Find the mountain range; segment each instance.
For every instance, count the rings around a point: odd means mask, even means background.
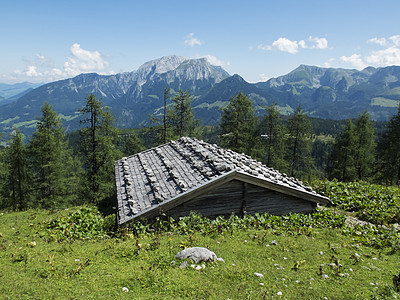
[[[239,74],[231,75],[221,67],[212,65],[204,58],[198,59],[189,59],[173,55],[147,62],[135,71],[112,75],[82,74],[72,78],[49,83],[34,88],[30,87],[22,91],[20,95],[13,95],[12,99],[0,101],[0,131],[11,131],[14,125],[29,135],[34,130],[37,117],[41,115],[40,109],[45,102],[49,102],[60,115],[67,130],[78,129],[80,116],[78,110],[84,105],[86,96],[92,93],[111,109],[119,127],[136,127],[149,124],[149,114],[161,114],[165,87],[170,87],[172,96],[179,89],[190,92],[194,97],[192,105],[196,116],[205,124],[218,124],[221,113],[220,108],[226,106],[231,98],[241,91],[251,99],[258,115],[264,114],[266,106],[275,103],[282,114],[291,114],[300,103],[309,116],[321,118],[340,119],[353,118],[366,109],[374,120],[387,120],[396,113],[400,97],[400,66],[377,68],[369,67],[361,71],[349,69],[319,67],[302,65],[286,75],[270,79],[266,82],[252,83],[246,82]]]

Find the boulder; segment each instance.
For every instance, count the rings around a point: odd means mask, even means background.
[[[187,248],[181,251],[177,254],[176,253],[175,258],[180,259],[189,259],[193,261],[194,263],[205,262],[213,261],[217,260],[217,257],[215,253],[203,247],[194,247],[190,248]]]

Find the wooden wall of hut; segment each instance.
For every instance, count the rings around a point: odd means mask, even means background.
[[[261,187],[236,180],[233,180],[228,183],[221,186],[211,191],[204,195],[194,198],[171,209],[166,214],[175,218],[189,215],[191,211],[195,211],[204,216],[215,218],[220,215],[228,216],[233,213],[240,216],[247,214],[252,214],[264,212],[275,215],[285,215],[291,213],[312,213],[315,209],[316,203],[300,199],[295,197],[270,190]]]

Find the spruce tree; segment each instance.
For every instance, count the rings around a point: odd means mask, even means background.
[[[30,153],[32,162],[35,194],[37,205],[46,208],[54,207],[57,203],[61,201],[65,192],[64,185],[66,167],[65,163],[67,154],[66,149],[67,145],[64,139],[65,133],[60,119],[52,108],[50,104],[46,102],[41,108],[42,116],[37,123],[37,127],[30,144]]]
[[[9,205],[8,200],[8,187],[9,185],[7,183],[9,171],[9,166],[6,160],[6,155],[7,153],[5,148],[0,145],[0,208],[5,208]],[[1,135],[0,133],[0,143],[1,141]]]
[[[10,142],[9,145],[7,156],[8,165],[9,169],[8,178],[8,195],[11,201],[13,208],[22,210],[27,208],[28,204],[29,190],[29,169],[27,155],[27,148],[23,141],[23,134],[17,129]]]
[[[122,142],[122,149],[123,155],[128,156],[133,155],[142,151],[145,150],[145,146],[144,148],[143,142],[135,133],[131,133],[127,135],[126,135],[123,141]]]
[[[378,146],[378,159],[380,167],[381,174],[381,178],[392,184],[400,185],[400,104],[398,108],[398,113],[391,118],[386,127],[386,129],[379,141]]]
[[[275,104],[274,104],[266,108],[266,114],[261,122],[260,129],[262,149],[264,149],[263,159],[268,167],[271,167],[277,169],[283,169],[285,165],[284,156],[284,126],[283,128],[281,117],[277,109]]]
[[[164,91],[164,103],[163,120],[163,142],[164,144],[167,143],[167,100],[169,97],[170,90],[169,87],[166,87]]]
[[[300,104],[292,116],[288,120],[287,126],[288,138],[287,158],[290,164],[289,169],[289,173],[292,177],[296,176],[305,178],[309,178],[314,167],[313,160],[311,156],[311,123]]]
[[[254,145],[255,137],[254,139],[256,125],[257,121],[254,112],[252,103],[248,97],[241,92],[239,92],[236,96],[231,98],[227,107],[222,109],[222,114],[220,128],[221,126],[221,132],[219,136],[219,142],[222,147],[228,148],[238,152],[242,152],[250,155]]]
[[[193,135],[195,129],[198,124],[198,120],[195,119],[191,105],[194,97],[187,91],[183,92],[180,88],[177,93],[172,99],[172,105],[171,109],[168,113],[168,121],[171,125],[171,127],[175,136],[180,137],[187,135],[189,136]]]
[[[105,198],[113,194],[114,187],[114,162],[121,154],[116,148],[115,144],[118,133],[117,129],[112,126],[114,121],[109,109],[104,107],[102,102],[97,99],[92,93],[86,99],[85,106],[80,111],[85,117],[81,123],[87,125],[80,129],[80,149],[83,156],[83,164],[86,175],[83,186],[83,197],[89,202],[94,203],[98,203]]]
[[[356,134],[355,127],[352,121],[348,120],[345,126],[343,131],[336,139],[332,147],[332,150],[330,154],[329,159],[327,171],[328,175],[331,179],[335,178],[341,181],[353,181],[356,177],[356,171],[354,161],[355,157],[356,145]]]
[[[370,116],[368,112],[364,111],[364,112],[360,114],[356,121],[355,128],[355,137],[356,135],[355,145],[354,166],[356,170],[357,175],[357,179],[361,180],[365,180],[370,176],[372,171],[375,158],[375,150],[374,133],[375,129],[373,124],[370,120]]]

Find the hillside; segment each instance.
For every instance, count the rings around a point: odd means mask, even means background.
[[[259,83],[248,83],[239,75],[230,75],[220,67],[211,65],[206,59],[188,59],[178,56],[168,56],[145,63],[136,71],[105,76],[96,74],[82,74],[72,78],[46,84],[21,95],[17,100],[0,107],[0,131],[10,131],[13,126],[19,127],[26,133],[30,133],[34,130],[36,117],[40,115],[40,109],[44,102],[48,101],[61,116],[68,130],[75,130],[79,125],[78,109],[82,107],[87,95],[93,93],[110,107],[117,120],[117,126],[125,128],[147,125],[149,114],[160,112],[165,87],[170,87],[172,96],[178,89],[188,90],[195,98],[193,105],[196,116],[201,119],[203,124],[218,124],[221,113],[220,108],[226,106],[230,99],[240,91],[248,95],[253,102],[257,114],[264,114],[264,108],[274,102],[282,114],[290,115],[300,103],[309,116],[327,119],[344,119],[356,117],[366,109],[374,120],[387,120],[396,113],[400,97],[400,66],[380,68],[369,67],[361,71],[336,68],[324,68],[302,65],[288,74]]]
[[[342,202],[338,208],[321,210],[311,215],[293,214],[281,217],[262,214],[253,216],[221,218],[212,221],[195,214],[175,220],[164,218],[154,223],[136,222],[128,230],[115,231],[112,226],[115,219],[113,215],[103,218],[94,207],[73,207],[66,209],[48,211],[38,209],[21,212],[0,212],[0,280],[0,293],[4,299],[60,298],[116,298],[121,299],[144,298],[183,299],[256,299],[282,297],[286,299],[319,299],[325,297],[329,299],[392,299],[400,297],[393,282],[394,275],[398,274],[399,245],[396,241],[398,234],[395,229],[388,230],[372,225],[354,225],[342,214],[337,214],[337,209],[364,200],[365,196],[350,185],[331,190],[331,196],[340,198]],[[175,257],[178,252],[187,247],[206,247],[224,260],[195,263],[189,260],[186,268],[180,267],[183,262]],[[393,195],[394,189],[388,192],[378,186],[364,185],[368,190],[374,189],[376,195]],[[327,182],[327,187],[332,187],[332,183]],[[344,192],[351,195],[343,197]]]

